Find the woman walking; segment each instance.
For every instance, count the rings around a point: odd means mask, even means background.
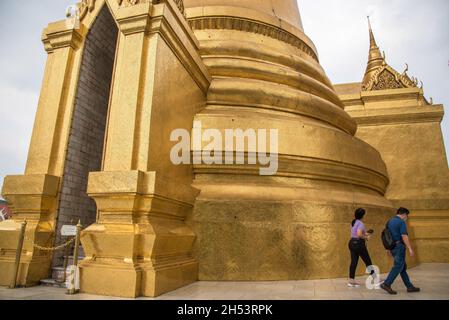
[[[355,218],[352,222],[351,227],[351,239],[349,243],[349,248],[351,255],[351,259],[350,272],[348,286],[351,287],[360,287],[360,284],[356,282],[355,278],[359,257],[361,257],[363,261],[366,265],[368,267],[372,265],[372,262],[367,248],[366,243],[370,238],[372,231],[367,232],[364,223],[362,221],[366,213],[366,209],[360,208],[355,211]]]

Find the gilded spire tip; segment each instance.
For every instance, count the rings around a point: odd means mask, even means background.
[[[377,45],[372,27],[370,16],[367,16],[369,29],[370,45],[369,55],[368,59],[368,63],[363,82],[364,85],[367,85],[376,71],[376,70],[385,65],[385,56],[381,52]]]
[[[377,47],[377,45],[374,34],[371,23],[370,16],[367,16],[368,20],[369,31],[370,39],[370,44],[372,48]]]

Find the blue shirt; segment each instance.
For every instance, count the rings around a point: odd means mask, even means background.
[[[394,241],[398,241],[402,240],[402,236],[404,235],[408,235],[407,227],[405,221],[400,218],[397,216],[393,218],[388,222],[387,227],[391,233]]]

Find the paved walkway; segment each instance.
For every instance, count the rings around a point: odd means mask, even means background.
[[[198,282],[162,296],[155,300],[449,300],[449,264],[424,264],[409,271],[415,285],[422,288],[422,292],[417,294],[408,294],[399,278],[393,287],[400,293],[396,296],[390,296],[382,290],[369,290],[364,287],[358,288],[348,288],[346,279],[319,280],[276,282]],[[11,290],[0,286],[0,300],[8,299],[31,300],[117,300],[120,298],[114,298],[84,294],[80,294],[73,296],[66,295],[64,289],[40,286],[31,288]],[[360,278],[359,282],[364,283],[365,278]],[[153,300],[142,298],[138,300]]]

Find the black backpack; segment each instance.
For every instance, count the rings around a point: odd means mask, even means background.
[[[388,223],[391,221],[389,221],[383,231],[381,236],[383,244],[386,250],[392,250],[395,248],[396,244],[390,231],[388,228]]]

